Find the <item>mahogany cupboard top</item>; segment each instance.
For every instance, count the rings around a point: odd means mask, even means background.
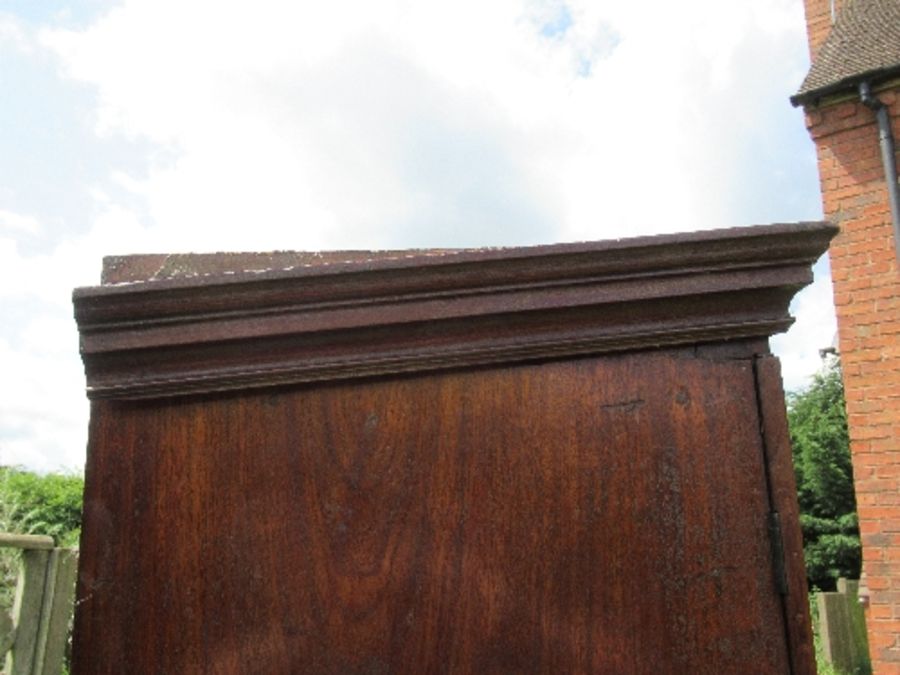
[[[102,286],[76,289],[74,299],[90,398],[144,398],[482,365],[769,336],[790,326],[788,305],[795,292],[812,280],[810,265],[823,253],[837,228],[824,223],[795,223],[586,243],[499,249],[305,253],[297,252],[129,256],[106,258]]]
[[[777,359],[766,355],[765,337],[790,325],[787,305],[836,230],[815,222],[585,244],[471,251],[301,253],[134,256],[107,260],[103,286],[75,291],[75,304],[92,403],[72,668],[78,675],[117,673],[416,673],[683,673],[814,672],[801,538]]]

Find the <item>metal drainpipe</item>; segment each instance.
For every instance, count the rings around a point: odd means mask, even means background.
[[[871,93],[870,84],[863,81],[859,86],[860,99],[863,104],[875,112],[879,131],[879,140],[887,187],[892,218],[895,251],[898,261],[900,261],[900,185],[898,185],[897,169],[895,157],[894,143],[889,112],[887,106]]]

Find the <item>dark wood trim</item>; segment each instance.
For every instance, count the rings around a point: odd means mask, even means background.
[[[116,273],[106,276],[130,281],[75,290],[74,299],[90,398],[136,398],[432,370],[724,340],[766,337],[791,325],[787,308],[793,294],[812,279],[810,268],[837,230],[825,223],[802,223],[599,242],[507,249],[370,254],[348,253],[344,262],[309,262],[309,254],[297,254],[298,265],[285,265],[291,254],[258,254],[243,254],[215,256],[180,256],[177,265],[166,264],[167,257],[115,258]],[[267,268],[265,260],[284,266]],[[150,276],[140,282],[136,271]]]
[[[771,356],[758,356],[755,361],[762,434],[765,446],[770,494],[773,509],[779,514],[782,525],[781,531],[787,591],[783,598],[787,637],[791,660],[791,675],[815,675],[816,671],[814,646],[810,618],[802,536],[799,521],[799,510],[779,359]]]

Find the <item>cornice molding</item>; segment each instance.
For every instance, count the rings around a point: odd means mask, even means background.
[[[75,290],[74,301],[90,398],[146,398],[516,362],[715,341],[766,337],[791,325],[787,307],[794,293],[812,280],[810,266],[824,250],[837,228],[823,223],[798,223],[599,242],[521,248],[348,255],[348,261],[309,263],[310,255],[285,253],[179,257],[178,274]],[[134,256],[134,269],[166,256]],[[117,266],[129,266],[128,257],[114,259]]]

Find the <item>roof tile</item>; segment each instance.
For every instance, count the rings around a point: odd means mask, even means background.
[[[864,80],[900,73],[900,0],[848,0],[838,15],[830,33],[821,47],[808,74],[797,93],[790,100],[795,105],[806,103],[820,96],[853,87]]]

